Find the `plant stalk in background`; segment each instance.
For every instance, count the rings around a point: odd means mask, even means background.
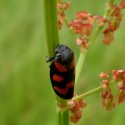
[[[56,0],[44,0],[44,9],[45,23],[46,39],[47,43],[48,55],[50,58],[55,56],[54,55],[54,54],[56,46],[59,44],[59,39],[57,18],[57,5]],[[67,101],[63,99],[62,99],[56,95],[57,106],[58,118],[58,125],[69,125],[69,121],[68,110],[64,111],[60,110],[58,107],[59,104],[62,107],[66,107],[67,105]]]

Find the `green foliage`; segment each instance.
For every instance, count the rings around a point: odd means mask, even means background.
[[[43,15],[43,1],[27,0],[1,0],[0,3],[0,125],[55,125],[57,120],[55,102],[55,96],[51,87],[49,76],[49,70],[48,65],[45,61],[47,52],[45,40],[44,22]],[[104,45],[101,41],[102,36],[100,36],[95,43],[91,48],[87,56],[81,78],[79,80],[79,84],[76,89],[78,93],[82,93],[93,88],[98,86],[99,81],[98,74],[103,71],[115,69],[124,69],[125,65],[125,60],[124,56],[125,52],[125,40],[124,29],[125,25],[124,21],[125,17],[124,17],[121,25],[119,30],[115,34],[115,41],[109,46]],[[83,112],[83,117],[79,124],[80,125],[84,124],[89,125],[89,124],[98,125],[118,125],[124,123],[124,116],[125,114],[123,109],[125,108],[124,104],[118,106],[111,112],[106,112],[103,108],[101,104],[101,99],[98,94],[96,94],[84,100],[88,102],[87,108]],[[99,0],[88,0],[82,1],[72,1],[72,8],[67,12],[68,20],[73,19],[76,11],[87,10],[95,14],[103,15],[105,0],[103,2]],[[75,45],[74,41],[74,37],[65,26],[60,33],[62,43],[68,44],[74,50],[77,62],[79,50]]]

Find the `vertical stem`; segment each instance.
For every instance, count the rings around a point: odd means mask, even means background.
[[[112,6],[115,0],[110,0],[109,3],[111,6]]]
[[[47,43],[48,53],[50,57],[54,56],[54,51],[56,47],[59,43],[59,35],[58,31],[57,18],[57,13],[56,4],[56,0],[44,0],[44,9],[45,23],[45,27],[46,35]]]
[[[85,60],[84,62],[86,56],[86,52],[82,52],[81,50],[80,54],[76,68],[76,74],[75,83],[79,82],[78,81],[78,79],[82,70],[82,68],[84,64]]]
[[[62,125],[69,125],[69,119],[66,118],[69,118],[69,112],[67,111],[63,111],[62,114]],[[67,119],[67,120],[66,121],[66,119]]]
[[[67,107],[67,101],[63,99],[61,99],[61,98],[57,96],[57,104],[58,106],[58,102],[60,106],[59,109],[57,106],[58,115],[58,125],[69,125],[69,111],[67,110],[61,110],[62,107],[62,109],[66,107]]]
[[[58,121],[57,125],[61,125],[61,112],[57,109],[58,120],[57,123]]]
[[[56,0],[44,0],[44,11],[45,23],[45,27],[46,35],[47,45],[48,53],[49,57],[54,57],[54,52],[56,47],[59,43],[59,35],[58,31],[57,18],[57,11],[56,4],[57,6]],[[58,125],[69,125],[69,121],[68,110],[67,111],[63,111],[59,110],[57,111],[58,115]],[[63,99],[62,99],[56,95],[57,104],[59,104],[63,107],[66,107],[67,105],[67,101]]]

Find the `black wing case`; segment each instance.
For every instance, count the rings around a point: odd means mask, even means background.
[[[55,66],[53,62],[50,67],[50,75],[52,86],[56,94],[60,97],[64,99],[70,99],[73,97],[74,91],[74,87],[75,75],[74,71],[75,73],[75,67],[74,67],[71,69],[67,67],[68,68],[66,72],[59,72]],[[63,78],[63,80],[59,81],[53,78],[54,76],[54,75],[58,77]]]

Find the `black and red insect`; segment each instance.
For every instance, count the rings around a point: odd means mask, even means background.
[[[50,60],[54,59],[53,63],[50,66],[50,77],[52,85],[53,88],[56,94],[60,97],[64,99],[71,99],[73,97],[74,91],[75,72],[74,57],[74,53],[70,48],[65,45],[58,45],[55,50],[55,56]]]

